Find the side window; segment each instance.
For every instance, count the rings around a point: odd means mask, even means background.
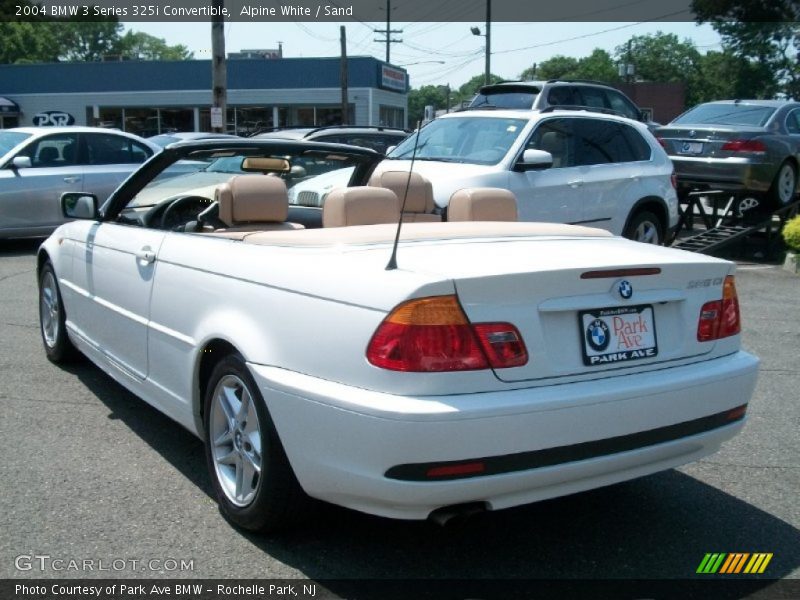
[[[599,108],[611,108],[607,104],[605,92],[601,89],[589,87],[582,87],[579,92],[582,97],[582,100],[579,104],[590,107]]]
[[[151,154],[148,148],[128,138],[114,134],[92,133],[86,135],[88,158],[88,164],[93,165],[143,163]]]
[[[532,134],[525,149],[537,149],[549,152],[553,157],[553,168],[562,168],[574,166],[573,151],[572,119],[549,119],[539,124]]]
[[[64,133],[45,136],[25,148],[19,155],[30,157],[33,168],[61,167],[76,165],[78,142],[76,133]]]
[[[620,93],[615,91],[607,90],[606,93],[609,105],[615,111],[628,118],[635,120],[640,120],[640,115],[639,110]]]
[[[575,97],[575,89],[571,86],[560,85],[551,88],[548,94],[548,105],[577,105],[581,104],[580,100]]]
[[[787,117],[786,123],[787,129],[790,134],[800,134],[800,109],[796,109],[791,111]]]
[[[639,132],[635,128],[628,125],[622,125],[621,128],[625,139],[632,153],[632,160],[637,161],[645,161],[650,160],[652,153],[651,147]]]
[[[580,166],[625,162],[633,161],[633,155],[624,136],[621,125],[615,122],[591,119],[580,119],[575,122],[575,163]]]

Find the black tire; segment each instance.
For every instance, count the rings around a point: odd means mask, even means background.
[[[207,465],[213,486],[222,514],[232,523],[247,530],[265,532],[285,528],[295,523],[307,508],[308,498],[301,488],[293,472],[263,398],[242,357],[237,354],[231,354],[223,359],[214,367],[204,399],[204,424],[206,440],[205,449]],[[239,400],[240,404],[235,414],[237,407],[227,403]],[[253,469],[257,463],[260,469]]]
[[[65,323],[66,319],[65,311],[55,271],[49,259],[42,267],[39,277],[39,327],[40,333],[47,358],[55,364],[62,364],[74,361],[80,357],[80,353],[73,345],[69,338]]]
[[[797,192],[797,168],[788,160],[782,163],[777,173],[767,194],[767,200],[770,207],[775,208],[780,208],[789,204],[794,200]]]
[[[665,241],[665,228],[661,219],[655,214],[647,210],[641,210],[632,216],[623,232],[623,236],[634,241],[659,245],[663,245]]]

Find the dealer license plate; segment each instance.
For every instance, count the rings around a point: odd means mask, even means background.
[[[683,142],[680,148],[680,152],[684,154],[698,154],[702,153],[703,149],[703,142]]]
[[[653,309],[651,304],[627,307],[615,307],[579,312],[582,339],[583,359],[585,366],[597,366],[655,357],[658,352]]]

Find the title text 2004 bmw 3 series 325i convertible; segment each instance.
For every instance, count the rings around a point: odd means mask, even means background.
[[[92,196],[64,194],[63,211],[76,220],[60,227],[41,247],[38,264],[42,338],[50,360],[63,362],[79,351],[131,391],[205,440],[208,469],[223,513],[238,526],[265,530],[288,524],[308,496],[373,514],[420,520],[461,509],[499,509],[607,485],[677,466],[710,454],[742,428],[756,378],[758,360],[740,349],[740,320],[731,262],[625,240],[599,230],[562,225],[513,222],[515,200],[502,190],[466,190],[450,202],[450,217],[480,220],[407,222],[402,227],[395,269],[387,269],[401,207],[395,192],[363,185],[379,157],[370,151],[324,144],[214,140],[173,145],[149,161],[98,208]],[[353,167],[352,187],[330,193],[323,209],[287,205],[287,187],[329,169]],[[161,179],[158,173],[180,158],[202,166],[197,172]],[[419,189],[408,189],[409,206]]]

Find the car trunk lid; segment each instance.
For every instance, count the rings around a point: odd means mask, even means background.
[[[743,141],[749,141],[764,135],[764,129],[758,127],[691,125],[685,126],[673,126],[660,128],[655,135],[670,156],[687,157],[724,158],[734,156],[741,156],[743,151],[753,151],[753,147],[738,145],[731,146],[730,142]]]

